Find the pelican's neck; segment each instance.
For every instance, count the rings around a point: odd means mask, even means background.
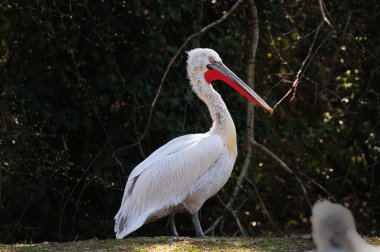
[[[209,132],[212,134],[217,134],[221,136],[230,154],[236,157],[237,155],[236,132],[235,126],[231,116],[226,106],[219,93],[214,90],[212,86],[205,81],[204,76],[202,72],[198,72],[198,73],[191,76],[191,85],[194,91],[200,99],[204,101],[208,108],[213,121],[213,124]]]

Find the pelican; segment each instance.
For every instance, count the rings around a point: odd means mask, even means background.
[[[380,247],[373,246],[365,242],[365,240],[357,233],[354,219],[351,211],[339,204],[335,204],[328,201],[317,202],[313,207],[311,220],[312,224],[312,236],[317,248],[317,252],[380,252]]]
[[[216,194],[226,183],[232,171],[237,155],[236,131],[234,123],[230,114],[220,95],[213,89],[211,82],[215,80],[221,80],[231,86],[248,99],[272,113],[272,108],[229,69],[225,66],[217,53],[211,49],[199,48],[188,52],[187,67],[187,73],[192,89],[207,106],[210,112],[213,123],[211,129],[203,134],[192,134],[181,136],[170,141],[155,151],[141,163],[133,169],[127,181],[120,208],[115,217],[115,225],[114,229],[117,239],[121,239],[147,223],[169,215],[170,225],[174,236],[178,236],[174,220],[174,215],[179,212],[185,212],[190,213],[197,237],[204,236],[198,217],[198,212],[206,200]]]

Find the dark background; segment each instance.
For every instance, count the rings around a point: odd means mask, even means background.
[[[0,7],[0,242],[48,241],[114,237],[113,218],[119,208],[125,183],[131,170],[154,150],[174,137],[186,134],[207,131],[212,123],[207,108],[191,91],[185,72],[186,52],[182,51],[169,71],[149,121],[150,108],[168,63],[188,36],[221,17],[235,1],[146,1],[105,1],[66,0],[40,1],[2,0]],[[255,108],[255,139],[281,158],[294,172],[300,172],[311,202],[328,197],[348,206],[355,215],[359,231],[368,235],[379,235],[380,219],[380,142],[379,138],[380,78],[380,2],[375,0],[364,1],[344,0],[324,1],[326,15],[332,26],[323,21],[319,1],[257,1],[260,35],[255,67],[255,89],[271,106],[279,101],[291,87],[301,66],[305,62],[294,99],[290,100],[292,94],[279,105],[271,117],[261,108]],[[263,152],[255,149],[247,177],[233,206],[249,235],[279,235],[274,225],[287,234],[310,232],[310,209],[294,178]],[[187,45],[185,51],[199,46],[213,48],[236,74],[245,79],[250,43],[250,26],[247,2],[243,2],[227,19]],[[246,135],[246,100],[227,85],[218,82],[215,87],[223,96],[237,127],[239,155],[230,179],[217,196],[206,202],[201,211],[201,224],[206,230],[224,211],[223,203],[228,201],[242,166],[248,142]],[[140,228],[132,236],[171,235],[164,219]],[[241,235],[233,217],[227,211],[213,235]],[[179,235],[195,235],[188,215],[181,215],[176,218]],[[274,226],[269,222],[264,205],[273,221]]]

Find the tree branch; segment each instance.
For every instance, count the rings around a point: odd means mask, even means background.
[[[280,168],[281,166],[285,171],[291,175],[293,175],[299,185],[304,196],[306,202],[310,208],[311,210],[312,205],[309,199],[309,197],[305,187],[298,175],[290,168],[286,165],[282,159],[281,159],[275,154],[263,145],[262,145],[258,143],[253,139],[252,138],[251,142],[254,146],[258,148],[269,156],[280,164]]]
[[[327,16],[324,9],[325,9],[325,7],[323,1],[324,0],[319,0],[319,4],[322,16],[324,21],[332,28],[334,28],[333,26],[327,17]]]
[[[209,234],[209,233],[214,231],[218,225],[224,218],[224,212],[223,214],[218,217],[218,218],[214,220],[213,224],[206,230],[205,230],[204,234],[206,235]]]
[[[307,63],[312,55],[312,52],[314,47],[320,30],[324,22],[321,22],[318,27],[315,33],[313,41],[310,47],[307,55],[303,61],[298,71],[297,72],[296,77],[292,85],[292,86],[282,98],[274,105],[273,110],[286,98],[293,92],[291,99],[292,100],[294,99],[298,85],[300,82],[303,75],[304,69]]]
[[[240,231],[243,235],[245,237],[249,236],[248,235],[248,234],[244,227],[243,226],[237,213],[240,210],[238,209],[233,209],[231,205],[228,205],[223,202],[219,196],[218,194],[217,197],[218,199],[225,208],[223,213],[222,215],[218,217],[218,219],[224,217],[224,213],[228,210],[234,218],[237,225]],[[206,232],[210,232],[211,230],[210,228],[206,230]],[[216,226],[219,223],[216,223],[215,228]]]
[[[308,176],[304,173],[303,172],[299,172],[297,173],[304,177],[319,188],[324,192],[335,202],[337,202],[337,201],[333,195],[326,189],[320,184],[313,179]]]
[[[234,218],[236,223],[239,228],[240,232],[242,233],[243,237],[248,237],[248,233],[247,232],[240,221],[240,220],[237,214],[237,212],[238,211],[234,210],[230,205],[228,209],[231,214]]]

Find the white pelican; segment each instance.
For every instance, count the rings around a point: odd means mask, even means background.
[[[228,110],[220,95],[214,90],[211,84],[213,80],[221,80],[230,85],[250,100],[272,113],[270,106],[222,63],[221,59],[217,53],[210,49],[199,48],[188,52],[187,67],[188,77],[193,90],[208,106],[213,122],[211,129],[203,134],[189,134],[174,139],[158,149],[141,163],[133,169],[127,181],[120,208],[115,217],[115,228],[116,238],[121,239],[146,223],[170,215],[171,228],[174,236],[178,236],[174,220],[174,214],[178,212],[187,212],[191,214],[197,237],[204,236],[198,217],[198,212],[206,200],[216,194],[226,183],[232,171],[237,155],[236,131],[234,123]]]
[[[322,201],[317,203],[313,206],[311,219],[312,225],[312,236],[317,248],[317,252],[380,252],[380,247],[373,246],[365,242],[365,240],[357,233],[354,219],[352,215],[351,211],[339,204],[335,204],[328,201]]]

